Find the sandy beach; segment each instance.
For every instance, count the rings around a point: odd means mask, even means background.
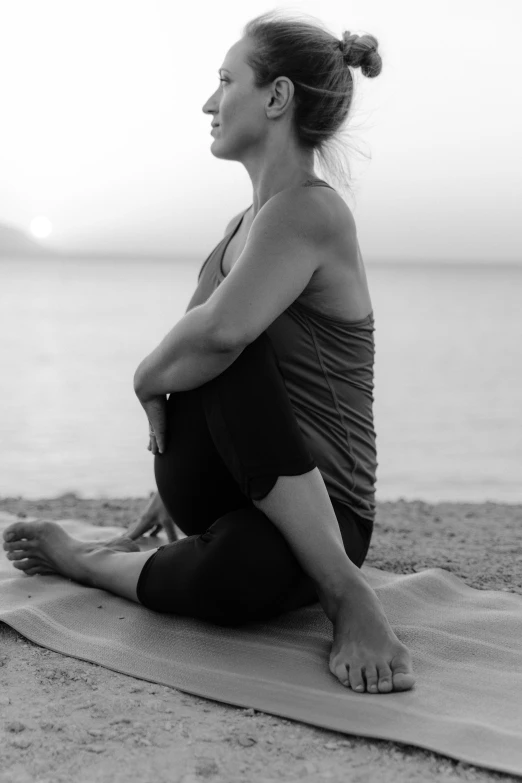
[[[53,652],[32,643],[4,624],[0,624],[0,783],[28,783],[145,781],[191,783],[204,780],[257,783],[292,780],[373,783],[396,781],[513,781],[521,779],[485,770],[414,747],[350,736],[193,696],[168,687],[152,684]],[[522,594],[522,505],[487,503],[429,503],[403,500],[380,503],[367,565],[398,573],[408,573],[434,567],[447,569],[476,589],[501,590]],[[84,519],[96,525],[128,525],[137,520],[148,498],[80,499],[71,493],[54,499],[26,500],[20,497],[0,497],[0,510],[19,515],[58,520],[70,518]]]

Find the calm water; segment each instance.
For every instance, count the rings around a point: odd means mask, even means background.
[[[0,261],[0,442],[0,494],[33,498],[75,491],[81,496],[143,496],[155,488],[146,417],[133,392],[133,375],[138,364],[182,316],[196,283],[199,264],[158,261],[4,261]],[[421,498],[429,501],[458,500],[522,502],[522,375],[521,352],[522,322],[522,267],[395,266],[367,268],[376,322],[375,422],[378,438],[378,499]]]

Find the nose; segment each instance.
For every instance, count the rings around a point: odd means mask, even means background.
[[[207,101],[202,108],[202,111],[206,114],[217,114],[217,108],[214,106],[213,101],[215,94],[215,92]]]

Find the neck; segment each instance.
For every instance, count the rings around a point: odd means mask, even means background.
[[[302,151],[293,146],[280,151],[275,155],[264,155],[255,160],[243,161],[252,182],[253,192],[253,216],[255,217],[259,211],[268,200],[279,192],[288,188],[301,185],[311,179],[317,179],[314,169],[314,156],[313,151]]]

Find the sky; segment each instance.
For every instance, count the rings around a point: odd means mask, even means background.
[[[522,18],[522,0],[378,0],[275,3],[200,0],[196,3],[157,0],[0,0],[0,221],[27,230],[35,216],[47,216],[54,230],[42,243],[62,251],[130,253],[204,260],[233,216],[252,203],[252,183],[242,163],[217,159],[211,152],[210,117],[201,109],[218,85],[217,71],[248,19],[275,7],[316,16],[340,39],[344,30],[377,37],[384,68],[378,78],[366,79],[357,71],[351,138],[366,155],[351,159],[355,197],[344,196],[354,215],[363,257],[368,261],[474,261],[522,263],[521,207],[522,203],[522,49],[519,40]]]

